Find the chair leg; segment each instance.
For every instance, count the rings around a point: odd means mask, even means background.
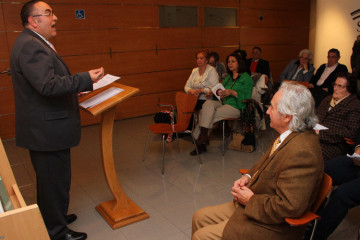
[[[180,153],[179,139],[178,134],[176,131],[177,144],[178,146],[178,152]]]
[[[222,145],[222,156],[224,156],[225,152],[225,120],[222,120],[222,130],[223,134]]]
[[[146,155],[148,145],[150,133],[150,129],[148,132],[148,133],[146,145],[144,151],[144,153],[142,161],[144,163]]]
[[[316,228],[318,221],[319,220],[315,219],[314,224],[311,235],[310,240],[312,240],[313,239]]]
[[[191,133],[192,139],[195,146],[195,147],[199,161],[200,164],[202,164],[202,160],[199,153],[196,143],[195,139],[192,132]]]
[[[163,134],[163,141],[161,142],[163,142],[162,157],[162,175],[164,175],[164,167],[165,161],[164,157],[165,151],[165,136],[167,135]]]

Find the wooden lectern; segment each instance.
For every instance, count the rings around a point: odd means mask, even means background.
[[[13,208],[14,209],[0,214],[0,239],[27,239],[50,240],[49,236],[37,204],[27,206],[21,194],[15,179],[10,165],[3,146],[0,138],[0,175]]]
[[[140,208],[130,199],[126,195],[119,184],[114,164],[112,143],[113,135],[113,128],[117,103],[118,104],[138,92],[139,89],[127,86],[117,83],[112,83],[85,96],[80,99],[80,103],[112,87],[120,88],[124,90],[116,95],[104,101],[99,104],[87,109],[81,108],[94,116],[101,114],[101,146],[103,165],[106,178],[109,187],[114,197],[114,199],[99,204],[96,209],[103,218],[107,221],[110,226],[114,229],[149,218],[149,215]]]

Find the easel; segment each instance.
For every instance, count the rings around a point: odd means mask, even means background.
[[[99,204],[96,209],[103,218],[107,221],[110,226],[114,229],[149,218],[149,215],[140,208],[130,199],[126,195],[119,184],[114,163],[112,143],[114,122],[117,103],[118,104],[138,92],[139,89],[116,83],[112,83],[112,84],[92,92],[80,99],[80,103],[90,98],[111,87],[115,87],[123,89],[125,90],[97,105],[87,109],[81,108],[94,116],[101,114],[101,146],[103,165],[106,178],[109,187],[114,197],[114,199]]]
[[[16,182],[2,143],[0,138],[0,174],[14,210],[8,211],[0,214],[0,239],[27,239],[48,240],[50,239],[39,209],[37,204],[27,206],[21,194]]]

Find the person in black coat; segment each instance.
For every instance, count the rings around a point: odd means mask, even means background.
[[[258,74],[264,74],[268,76],[270,79],[270,71],[269,62],[266,60],[260,58],[261,56],[262,51],[260,47],[254,47],[252,50],[252,58],[246,59],[247,66],[249,66],[251,73],[251,75]]]
[[[325,161],[325,165],[324,172],[328,174],[332,178],[334,186],[338,186],[331,194],[329,201],[323,210],[321,210],[319,214],[321,218],[318,223],[314,236],[315,240],[326,240],[330,235],[338,226],[342,221],[348,212],[349,209],[360,205],[360,158],[354,158],[343,155],[330,160]],[[354,151],[356,153],[360,155],[360,134],[359,136]],[[308,235],[307,237],[304,239],[308,239]]]
[[[16,145],[29,149],[31,160],[36,174],[37,186],[37,202],[51,239],[74,239],[79,240],[86,239],[86,233],[73,232],[66,225],[75,220],[76,214],[67,215],[69,203],[69,193],[71,182],[70,148],[78,144],[80,140],[80,133],[81,129],[78,102],[78,92],[93,90],[93,83],[98,81],[104,74],[103,68],[96,69],[71,75],[68,68],[49,41],[49,40],[57,35],[56,27],[57,18],[50,6],[42,1],[35,0],[25,3],[21,10],[22,25],[26,28],[18,37],[13,46],[10,60],[15,102],[15,115]],[[36,238],[34,235],[28,238]]]
[[[321,100],[326,97],[333,94],[333,85],[336,79],[337,73],[342,72],[349,72],[346,66],[338,62],[340,58],[340,54],[339,50],[333,48],[328,51],[328,57],[327,55],[328,60],[327,64],[322,64],[316,72],[310,81],[309,87],[312,94],[315,100],[316,107],[320,105]]]

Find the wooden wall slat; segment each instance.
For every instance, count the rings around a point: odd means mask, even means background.
[[[0,131],[1,137],[4,141],[4,139],[8,139],[15,138],[15,114],[11,114],[7,115],[4,115],[0,116]]]
[[[9,59],[9,55],[8,46],[6,43],[7,43],[7,39],[6,34],[5,32],[0,32],[0,60],[7,60]],[[1,68],[0,71],[2,71]]]
[[[289,62],[290,61],[273,61],[270,63],[270,67],[273,78],[273,82],[277,82],[279,79],[280,75],[285,68]]]
[[[109,5],[62,5],[53,5],[55,13],[59,19],[57,25],[58,29],[74,30],[77,29],[106,29],[113,28],[136,27],[155,27],[157,22],[157,8],[154,6],[133,6]],[[85,10],[85,19],[75,19],[75,9],[81,9]]]
[[[270,45],[262,46],[262,57],[270,61],[288,61],[292,59],[298,58],[298,54],[300,50],[306,47],[304,43],[303,45]],[[247,52],[250,53],[250,51]]]
[[[100,54],[96,55],[92,55],[70,56],[65,56],[61,58],[65,61],[65,62],[69,68],[71,73],[74,74],[80,72],[85,72],[102,66],[108,72],[106,73],[111,73],[116,74],[111,71],[111,69],[110,56],[105,54]]]
[[[108,30],[100,30],[96,31],[87,30],[83,31],[58,31],[56,38],[54,40],[54,45],[56,49],[59,54],[64,56],[69,55],[74,55],[89,54],[108,53],[110,50],[110,45],[109,41]]]
[[[158,102],[163,103],[175,105],[175,97],[176,91],[172,92],[168,92],[148,95],[137,96],[133,97],[122,103],[118,105],[116,113],[116,118],[117,120],[126,118],[133,117],[141,116],[155,113],[159,111]]]
[[[308,36],[309,28],[240,28],[240,38],[241,46],[255,45],[284,44],[300,44],[308,41]]]
[[[156,49],[156,45],[158,41],[158,29],[154,28],[132,28],[128,29],[119,29],[109,30],[109,39],[111,50],[114,52],[137,51],[141,51],[154,50]]]
[[[5,24],[5,29],[8,31],[22,31],[23,29],[23,25],[22,27],[20,16],[20,12],[22,5],[22,4],[2,3],[2,7],[3,11],[4,19],[6,19]]]
[[[10,56],[13,44],[18,36],[21,32],[21,31],[17,32],[6,32],[7,40],[6,45],[7,43],[8,52],[10,58]]]
[[[206,28],[203,28],[202,41],[204,47],[209,47],[228,46],[237,45],[239,44],[240,30],[238,27],[232,28],[218,28],[214,27],[208,28],[204,27]]]
[[[3,12],[3,6],[2,8],[3,3],[0,3],[0,20],[1,18],[0,25],[0,31],[5,31],[5,24],[3,20],[4,19]]]
[[[156,93],[179,90],[183,90],[186,82],[191,73],[192,69],[186,69],[182,70],[178,70],[151,73],[130,75],[122,76],[118,82],[122,84],[132,86],[140,89],[139,95],[146,95]]]
[[[201,32],[200,28],[160,28],[159,30],[158,49],[180,48],[199,48],[201,45]]]
[[[201,6],[208,7],[225,7],[229,8],[234,7],[239,7],[240,4],[238,3],[241,1],[237,0],[224,0],[220,1],[216,0],[201,0],[200,2]]]
[[[200,2],[200,0],[172,0],[170,3],[169,0],[154,0],[154,4],[159,5],[163,5],[180,6],[199,6]]]
[[[301,0],[303,1],[295,0],[241,0],[241,7],[244,8],[250,8],[267,9],[271,9],[298,10],[302,10],[309,11],[310,7],[310,1],[308,0]]]
[[[11,113],[12,114],[16,113],[15,112],[14,95],[13,88],[11,87],[7,87],[9,88],[1,88],[0,91],[0,115],[7,114]],[[10,101],[11,100],[13,101]]]
[[[3,88],[5,88],[12,87],[12,83],[11,76],[6,73],[7,74],[0,74],[0,89]],[[0,61],[0,70],[1,72],[6,70],[10,68],[10,64],[9,60],[3,60],[5,61]],[[7,100],[10,102],[14,100],[12,99]]]
[[[253,9],[245,9],[241,8],[243,9],[239,9],[239,26],[246,27],[300,27],[309,26],[309,14],[308,12],[296,10],[296,11],[275,10]],[[259,16],[264,16],[262,21],[259,20]]]

